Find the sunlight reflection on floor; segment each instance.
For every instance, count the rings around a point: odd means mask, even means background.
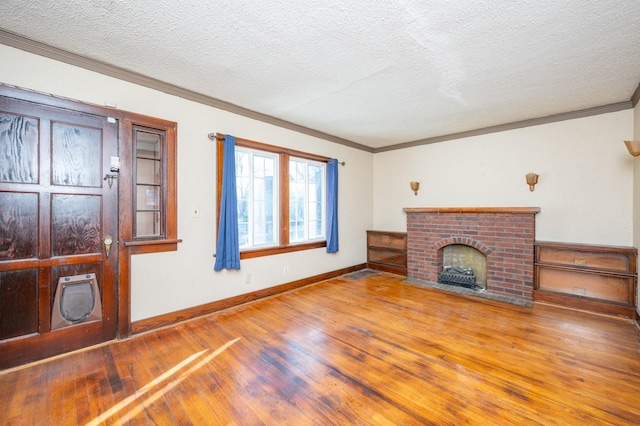
[[[187,366],[209,350],[204,350],[190,356],[153,380],[144,386],[134,394],[121,401],[88,423],[87,426],[95,426],[103,423],[109,418],[148,393],[155,387]],[[119,419],[121,423],[126,423],[163,395],[181,382],[194,372],[206,364],[240,339],[240,337],[226,343],[215,351],[192,366],[161,388],[133,407]]]

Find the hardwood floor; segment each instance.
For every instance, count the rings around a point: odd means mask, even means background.
[[[462,296],[402,282],[402,277],[386,273],[378,273],[356,281],[344,276],[166,328],[33,365],[0,373],[0,424],[66,424],[253,425],[362,424],[385,425],[471,424],[530,425],[640,424],[640,331],[631,321],[536,304],[532,309]]]

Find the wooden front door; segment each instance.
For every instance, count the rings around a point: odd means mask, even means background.
[[[117,172],[111,172],[111,158],[118,155],[118,125],[116,120],[96,115],[28,102],[0,96],[0,369],[88,346],[115,338],[117,328],[118,238],[118,179],[105,179],[105,175],[116,176]],[[94,275],[99,289],[100,317],[73,318],[62,326],[52,326],[52,313],[59,281],[69,281]],[[113,244],[107,255],[105,240],[110,235]],[[73,303],[73,294],[69,293],[69,303]]]

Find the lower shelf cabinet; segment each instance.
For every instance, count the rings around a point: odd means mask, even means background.
[[[534,275],[535,289],[534,296],[535,300],[544,301],[569,307],[609,314],[630,317],[635,316],[637,279],[637,250],[632,247],[604,246],[581,244],[536,241],[535,246],[535,271]]]
[[[369,230],[367,233],[367,268],[380,270],[407,276],[407,236],[405,232],[380,231]]]

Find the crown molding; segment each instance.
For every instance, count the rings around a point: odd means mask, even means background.
[[[562,121],[619,111],[632,108],[632,101],[624,101],[616,103],[575,111],[557,114],[514,122],[461,132],[402,143],[374,149],[374,153],[378,153],[430,144],[452,140],[511,130]]]
[[[638,103],[640,100],[640,83],[639,83],[631,97],[631,99],[632,107],[636,108],[635,107]]]

